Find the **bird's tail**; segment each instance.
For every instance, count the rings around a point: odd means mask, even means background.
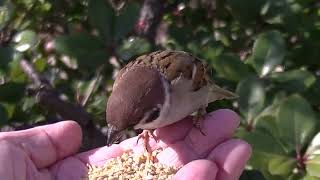
[[[233,99],[238,98],[238,95],[232,92],[222,88],[214,84],[213,83],[210,87],[209,91],[208,100],[209,103],[217,100],[228,99]]]

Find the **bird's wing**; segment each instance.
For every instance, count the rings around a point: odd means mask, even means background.
[[[210,83],[209,90],[208,99],[208,103],[213,102],[217,100],[228,99],[233,99],[238,98],[238,95],[232,92],[222,88],[213,83]]]
[[[143,55],[139,57],[127,64],[125,68],[119,74],[120,77],[128,69],[134,68],[134,66],[145,66],[157,69],[161,73],[162,73],[167,80],[171,82],[181,77],[192,80],[193,81],[192,88],[195,91],[206,85],[207,85],[207,78],[205,78],[206,74],[206,68],[202,61],[188,53],[181,51],[176,51],[166,50],[164,51],[157,51],[149,54]]]

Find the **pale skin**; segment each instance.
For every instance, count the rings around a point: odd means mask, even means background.
[[[82,133],[78,124],[73,121],[65,121],[56,124],[38,127],[21,131],[0,133],[0,177],[7,180],[44,180],[48,179],[69,180],[81,179],[86,172],[86,163],[101,165],[107,160],[113,157],[119,156],[126,150],[132,149],[136,152],[143,152],[142,142],[136,143],[137,137],[128,139],[117,145],[107,146],[82,153],[76,154],[80,146],[82,138]],[[200,131],[192,126],[192,121],[186,119],[175,124],[156,130],[155,133],[159,140],[158,142],[151,140],[150,144],[153,149],[160,147],[164,149],[157,157],[161,163],[174,166],[182,166],[173,179],[196,180],[235,180],[239,178],[251,153],[251,147],[245,142],[239,139],[233,139],[232,136],[239,124],[239,118],[237,114],[232,111],[224,109],[210,113],[206,116],[202,126],[206,136],[203,136]]]

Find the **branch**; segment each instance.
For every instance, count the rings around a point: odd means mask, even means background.
[[[20,64],[22,69],[24,72],[33,83],[35,85],[36,91],[36,98],[39,104],[40,104],[45,107],[49,110],[57,113],[62,117],[65,119],[72,119],[76,121],[82,126],[84,127],[88,125],[88,124],[91,120],[90,115],[80,106],[74,105],[61,99],[58,94],[54,91],[51,85],[36,72],[34,68],[29,62],[25,60],[21,60]]]
[[[40,76],[38,72],[36,72],[33,66],[28,61],[23,59],[20,63],[21,68],[28,77],[32,82],[35,87],[36,98],[38,103],[49,111],[56,113],[64,119],[68,119],[77,121],[83,129],[83,133],[85,141],[85,145],[84,149],[90,149],[101,146],[105,145],[105,137],[94,125],[91,117],[84,109],[84,108],[79,105],[75,105],[71,103],[65,101],[60,98],[58,93],[54,90],[48,81]]]
[[[154,42],[154,37],[156,36],[156,32],[157,28],[161,21],[162,17],[164,13],[164,4],[163,0],[145,0],[141,9],[139,18],[136,24],[136,33],[140,36],[146,37],[148,39],[152,42]]]

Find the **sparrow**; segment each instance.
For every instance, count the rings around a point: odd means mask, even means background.
[[[144,130],[140,137],[147,139],[152,135],[151,131],[155,129],[167,126],[183,119],[187,116],[196,113],[195,121],[199,121],[206,112],[205,110],[209,103],[218,100],[236,98],[235,94],[218,86],[210,80],[208,69],[205,63],[198,58],[186,52],[181,51],[163,50],[140,56],[130,62],[123,68],[118,73],[113,85],[111,94],[108,99],[106,111],[106,118],[108,126],[108,131],[107,144],[110,145],[121,138],[124,131],[129,128],[140,129]],[[146,149],[147,143],[145,140],[144,144]],[[194,122],[197,127],[199,122]]]

